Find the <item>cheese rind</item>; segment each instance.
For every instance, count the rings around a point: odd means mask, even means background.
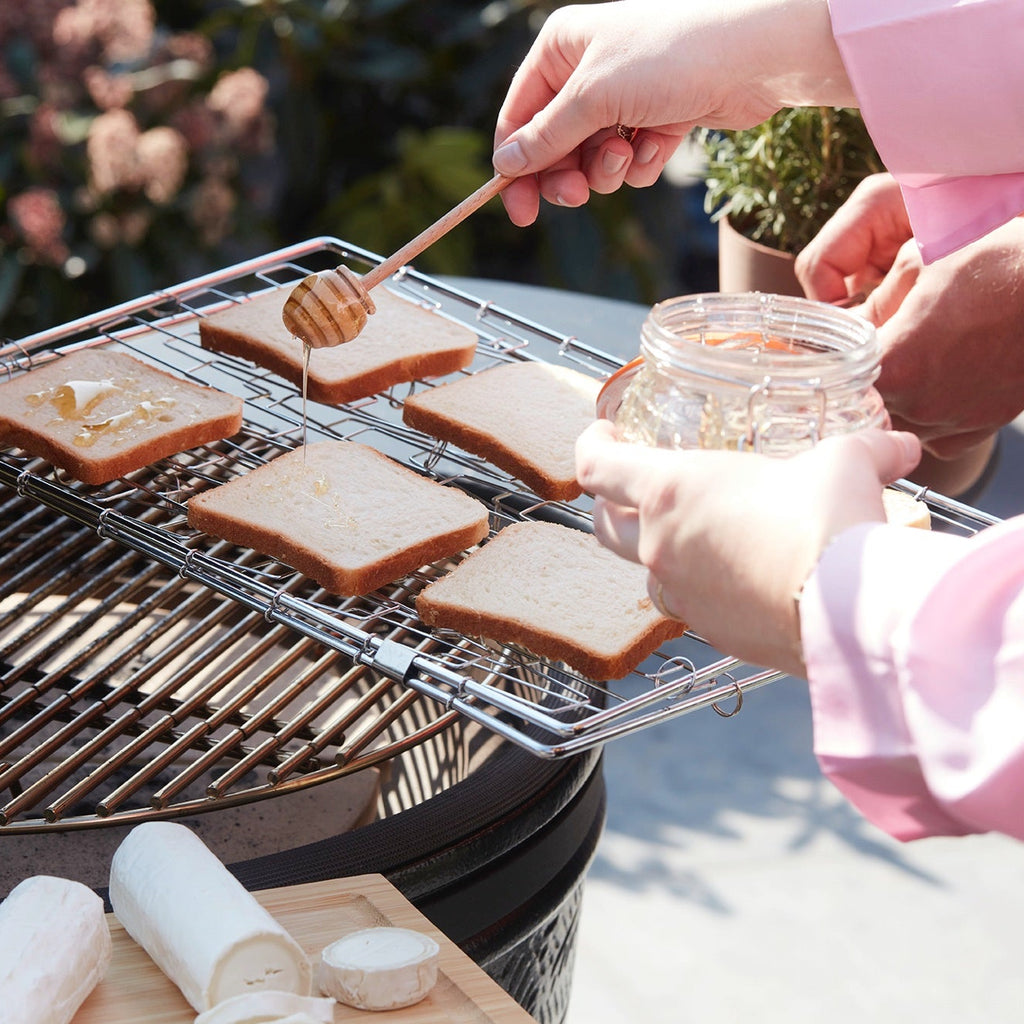
[[[119,846],[112,860],[109,894],[114,912],[129,934],[177,986],[196,1012],[205,1011],[228,998],[248,992],[276,990],[308,996],[311,991],[312,966],[296,942],[227,869],[198,836],[184,826],[169,822],[148,822],[134,828]]]
[[[347,1005],[364,1010],[392,1010],[412,1005],[423,999],[436,984],[439,952],[439,945],[427,935],[408,929],[393,927],[366,928],[350,933],[322,950],[318,974],[320,991]]]
[[[38,875],[21,881],[0,905],[0,1018],[6,1024],[67,1024],[107,971],[113,950],[102,900],[88,887],[67,879]]]
[[[335,1000],[331,999],[270,990],[263,991],[247,993],[226,999],[196,1017],[193,1024],[263,1024],[269,1022],[293,1021],[300,1017],[315,1024],[333,1024]]]

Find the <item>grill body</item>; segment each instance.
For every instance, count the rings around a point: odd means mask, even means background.
[[[697,636],[687,635],[614,684],[591,681],[524,651],[428,630],[415,615],[415,594],[451,564],[425,567],[364,598],[329,596],[285,565],[201,536],[186,525],[188,496],[322,436],[365,442],[441,483],[467,491],[489,505],[492,531],[522,519],[546,519],[589,530],[590,504],[545,502],[482,460],[412,431],[400,420],[403,397],[431,382],[417,381],[339,408],[304,402],[292,386],[241,360],[209,354],[197,342],[201,317],[341,262],[375,264],[380,258],[334,239],[315,239],[0,348],[0,372],[17,375],[80,345],[112,345],[196,381],[245,398],[245,426],[237,437],[180,454],[103,487],[85,487],[19,450],[0,447],[0,877],[3,893],[14,886],[3,865],[60,873],[47,859],[73,832],[82,849],[108,850],[133,823],[154,818],[184,819],[199,831],[273,797],[277,806],[379,770],[381,791],[372,823],[310,841],[311,823],[298,816],[272,851],[231,857],[234,872],[252,889],[368,872],[382,872],[544,1024],[557,1024],[565,1016],[583,878],[605,819],[600,747],[611,739],[702,708],[734,714],[746,693],[779,677],[722,657]],[[584,343],[411,271],[395,279],[396,290],[478,331],[476,372],[509,360],[550,359],[604,379],[622,362]],[[941,527],[970,533],[994,521],[956,502],[928,499]],[[18,860],[30,840],[33,856]]]

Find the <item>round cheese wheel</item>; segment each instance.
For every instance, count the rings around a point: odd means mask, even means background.
[[[320,991],[346,1005],[365,1010],[389,1010],[413,1005],[425,997],[436,983],[439,947],[431,937],[413,930],[394,927],[377,927],[352,932],[322,950],[319,972]]]

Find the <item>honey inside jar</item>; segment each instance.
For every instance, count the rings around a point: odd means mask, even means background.
[[[796,353],[803,351],[808,351],[808,347],[794,340],[775,336],[766,336],[758,332],[750,331],[731,333],[710,333],[704,336],[704,344],[711,346],[720,346],[724,348],[754,351],[766,351]]]

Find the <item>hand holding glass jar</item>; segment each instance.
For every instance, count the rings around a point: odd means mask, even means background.
[[[613,423],[599,419],[577,441],[577,476],[584,489],[596,495],[594,522],[598,539],[621,555],[648,567],[650,597],[726,653],[799,676],[805,675],[795,597],[831,538],[855,523],[884,520],[882,487],[912,470],[921,453],[915,435],[871,429],[827,438],[817,445],[787,459],[745,453],[652,448],[617,440]]]

